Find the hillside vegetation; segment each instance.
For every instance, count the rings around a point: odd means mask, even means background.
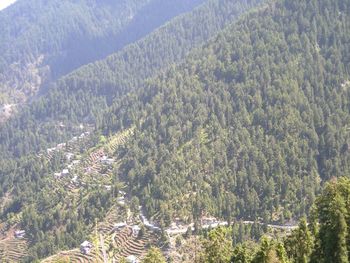
[[[159,71],[164,70],[171,64],[180,62],[190,51],[203,45],[209,38],[213,37],[229,23],[236,20],[241,14],[257,4],[260,0],[237,2],[225,0],[209,0],[191,12],[176,18],[146,37],[101,61],[83,67],[60,79],[52,86],[47,94],[21,110],[20,114],[1,127],[0,136],[3,142],[0,147],[9,155],[20,156],[38,151],[53,141],[58,142],[68,138],[65,133],[51,128],[62,120],[66,125],[68,134],[73,130],[72,126],[78,123],[100,123],[104,111],[111,102],[132,91],[143,87],[147,78],[156,75]]]
[[[4,94],[0,97],[0,103],[21,102],[37,94],[40,89],[47,86],[52,81],[87,63],[95,61],[121,49],[128,44],[136,41],[179,14],[190,11],[205,0],[193,0],[189,1],[179,0],[131,0],[113,1],[109,0],[97,1],[80,0],[76,1],[66,0],[52,1],[32,0],[28,1],[20,0],[0,14],[0,22],[2,26],[0,33],[0,79],[3,84],[0,91]]]
[[[203,254],[200,262],[228,262],[235,257],[246,257],[241,262],[321,262],[348,262],[348,179],[334,179],[350,173],[350,0],[284,0],[260,1],[209,0],[191,12],[176,18],[146,37],[99,62],[85,66],[58,80],[42,97],[25,107],[0,129],[0,197],[4,204],[0,206],[0,223],[9,229],[16,228],[25,229],[28,241],[17,248],[29,247],[28,251],[14,251],[28,262],[65,250],[60,254],[76,260],[82,256],[75,248],[86,238],[98,243],[97,232],[104,237],[112,258],[120,259],[133,251],[145,259],[146,240],[132,236],[130,227],[134,224],[148,227],[153,233],[146,233],[147,240],[167,251],[173,249],[166,234],[201,232],[207,240],[201,244]],[[284,227],[304,216],[309,216],[309,227],[304,219],[289,239],[274,241],[264,238],[259,245],[246,244],[241,247],[232,248],[248,236],[256,240],[269,225]],[[128,224],[123,230],[113,230],[108,218],[118,218],[111,211],[115,203],[125,208],[121,214]],[[103,245],[95,245],[94,255],[101,260]],[[300,236],[310,237],[308,244],[300,245]],[[240,220],[234,231],[224,227]],[[333,183],[327,184],[321,197],[315,198],[330,179]],[[206,231],[213,225],[218,228],[212,232]],[[300,246],[301,255],[293,248]],[[232,238],[237,231],[240,236]]]
[[[29,240],[29,249],[28,256],[25,260],[29,261],[52,254],[61,249],[66,250],[76,247],[89,236],[96,222],[103,220],[111,205],[115,202],[117,189],[123,182],[119,161],[125,156],[124,144],[129,143],[134,134],[135,127],[111,134],[111,136],[100,136],[99,131],[93,131],[101,121],[103,111],[114,98],[143,87],[147,77],[156,75],[159,70],[165,70],[170,64],[181,61],[191,50],[201,45],[228,24],[260,1],[235,2],[211,0],[189,13],[176,18],[145,38],[100,62],[88,65],[59,80],[46,94],[20,110],[19,114],[1,126],[0,197],[7,201],[1,209],[0,219],[9,225],[25,229]],[[82,164],[74,169],[68,178],[60,178],[58,173],[72,164],[66,157],[73,153]],[[100,159],[105,153],[118,160],[113,170],[100,164]],[[93,132],[87,142],[81,137],[87,131]],[[138,64],[142,58],[143,62]]]
[[[105,133],[110,132],[132,124],[137,126],[133,142],[129,143],[126,157],[121,167],[133,190],[145,204],[150,214],[160,211],[162,218],[167,222],[176,215],[197,218],[204,213],[208,213],[227,218],[244,218],[254,220],[262,218],[266,221],[284,221],[307,214],[323,182],[350,172],[350,126],[349,51],[349,1],[284,1],[272,2],[261,10],[251,14],[224,30],[219,37],[181,64],[149,82],[148,86],[114,104],[104,121]],[[184,209],[184,203],[191,204],[190,209]]]
[[[347,177],[327,183],[324,190],[321,195],[317,198],[313,215],[309,219],[309,224],[305,218],[301,220],[297,229],[293,230],[291,234],[284,238],[274,239],[266,235],[261,239],[259,244],[252,241],[233,246],[231,241],[238,235],[231,228],[225,229],[216,229],[210,232],[208,236],[203,240],[201,248],[196,251],[199,256],[194,262],[217,262],[226,263],[230,262],[251,263],[324,263],[328,262],[337,263],[344,263],[349,262],[350,258],[349,253],[350,246],[348,241],[349,231],[349,207],[350,181]]]

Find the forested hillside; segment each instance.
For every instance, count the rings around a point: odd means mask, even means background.
[[[50,82],[80,66],[104,57],[143,37],[172,18],[180,14],[191,10],[205,0],[196,0],[186,1],[182,0],[170,1],[151,0],[95,1],[73,1],[69,0],[51,1],[34,0],[26,1],[19,0],[0,14],[0,22],[2,26],[0,32],[0,79],[2,83],[0,103],[20,102],[36,94],[41,87],[46,86]]]
[[[350,261],[350,244],[347,242],[349,234],[349,209],[350,181],[347,177],[327,183],[323,192],[316,200],[313,214],[307,221],[304,217],[300,222],[298,228],[294,230],[287,236],[276,240],[268,236],[264,236],[260,241],[260,245],[252,241],[239,244],[235,242],[232,246],[232,239],[237,238],[240,234],[235,232],[233,228],[212,230],[203,242],[203,248],[196,252],[200,256],[193,262],[219,262],[226,263],[230,262],[251,263],[304,263],[308,262],[315,263],[345,263]]]
[[[191,50],[198,48],[241,15],[261,1],[246,1],[234,2],[226,0],[210,0],[187,14],[183,14],[163,26],[148,36],[101,61],[83,67],[60,79],[41,97],[21,109],[20,113],[9,120],[1,127],[0,134],[1,141],[0,162],[0,198],[3,203],[0,207],[0,219],[5,225],[5,233],[11,232],[14,226],[24,228],[30,241],[26,260],[29,261],[49,255],[60,249],[73,248],[89,236],[97,220],[102,220],[118,197],[104,187],[119,189],[125,183],[119,177],[119,165],[106,175],[103,169],[85,182],[81,181],[91,167],[81,167],[65,180],[59,180],[53,175],[61,170],[68,161],[64,153],[51,153],[58,143],[67,143],[63,149],[68,155],[73,152],[78,161],[83,160],[89,163],[96,157],[90,157],[90,151],[100,142],[99,146],[104,145],[100,135],[100,129],[94,130],[87,144],[80,139],[71,146],[71,139],[79,137],[84,131],[98,128],[105,110],[114,99],[144,87],[147,78],[159,74],[172,64],[182,61]],[[121,150],[113,151],[117,160],[119,155],[124,156],[124,143]]]
[[[100,123],[103,111],[114,99],[143,86],[146,79],[157,74],[160,70],[164,70],[171,64],[180,62],[191,50],[201,46],[204,42],[216,34],[227,25],[237,19],[239,15],[257,4],[261,0],[236,2],[225,0],[209,0],[188,14],[176,18],[146,37],[101,61],[85,66],[60,79],[52,85],[49,92],[27,107],[23,108],[21,113],[4,125],[0,131],[0,136],[3,142],[0,146],[1,151],[10,156],[21,156],[40,149],[49,142],[63,140],[61,130],[53,129],[58,121],[62,121],[69,127],[79,122],[90,123]]]
[[[341,179],[337,185],[335,178],[350,175],[350,0],[295,0],[251,1],[209,0],[189,13],[175,18],[152,33],[103,60],[83,67],[55,81],[48,90],[0,128],[0,256],[9,254],[3,248],[15,243],[16,258],[30,262],[62,250],[72,249],[88,238],[96,243],[92,256],[100,257],[105,243],[112,257],[118,260],[129,253],[137,252],[142,257],[147,243],[159,245],[164,250],[171,249],[167,234],[188,229],[198,231],[209,218],[217,226],[242,221],[237,231],[241,234],[234,242],[244,241],[244,225],[252,239],[257,239],[268,223],[283,226],[309,214],[310,230],[304,220],[288,240],[279,243],[263,239],[260,246],[248,253],[245,245],[232,252],[231,232],[219,228],[207,236],[207,241],[203,243],[205,262],[228,262],[235,257],[247,256],[246,262],[306,262],[311,258],[318,262],[328,262],[332,258],[345,263],[348,250],[348,179]],[[160,1],[134,2],[139,11],[134,17],[156,4],[172,9],[172,1]],[[310,238],[310,246],[300,247],[301,255],[293,248],[299,245],[300,234]],[[13,235],[14,229],[24,229],[26,236],[21,244]],[[69,259],[81,257],[81,253],[75,249],[68,251]],[[326,186],[323,197],[315,198],[329,179],[335,182]],[[140,229],[141,235],[133,235],[135,224],[149,229]],[[145,21],[140,17],[134,20],[135,25],[142,25]],[[212,245],[223,244],[218,254]],[[116,222],[125,224],[123,230],[117,229]],[[102,6],[116,4],[111,1],[103,1]],[[130,40],[142,36],[135,33]]]
[[[137,126],[134,139],[128,146],[122,172],[134,192],[146,206],[150,215],[159,211],[166,224],[175,216],[199,218],[203,214],[209,213],[230,219],[237,218],[282,222],[307,214],[323,181],[350,172],[349,58],[349,2],[344,0],[334,1],[285,1],[272,2],[264,9],[250,15],[228,28],[202,50],[191,56],[186,62],[151,81],[147,87],[115,103],[104,122],[106,134],[133,124]]]

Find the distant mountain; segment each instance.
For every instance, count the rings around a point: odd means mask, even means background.
[[[0,71],[1,91],[0,103],[21,102],[36,94],[40,88],[55,79],[86,63],[102,58],[141,38],[160,26],[173,17],[188,11],[200,4],[205,0],[161,0],[127,0],[117,1],[107,0],[101,1],[81,0],[77,1],[67,0],[55,0],[51,1],[35,0],[20,0],[0,13],[0,20],[1,25],[0,34]]]

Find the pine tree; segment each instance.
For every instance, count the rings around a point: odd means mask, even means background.
[[[148,252],[144,259],[141,261],[144,263],[166,263],[166,261],[159,248],[151,247]]]
[[[233,250],[231,236],[231,229],[219,227],[211,231],[208,236],[208,240],[204,241],[205,258],[205,262],[210,263],[226,263],[230,262]]]
[[[288,256],[293,259],[295,263],[307,263],[311,254],[313,247],[313,240],[312,235],[309,229],[308,230],[307,222],[305,218],[302,218],[297,229],[293,231],[291,235],[285,239],[285,245],[287,252]]]
[[[318,251],[314,252],[322,258],[317,259],[321,262],[349,263],[349,255],[347,243],[349,234],[348,226],[346,221],[349,217],[348,212],[349,208],[345,200],[349,199],[350,180],[346,179],[341,179],[340,182],[334,181],[327,184],[322,195],[318,200],[317,204],[320,228],[318,236],[319,240]],[[347,183],[348,188],[344,187]]]

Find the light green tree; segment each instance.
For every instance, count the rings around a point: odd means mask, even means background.
[[[166,263],[166,261],[163,255],[162,254],[161,250],[159,248],[151,247],[148,252],[144,259],[143,258],[142,263]]]
[[[226,263],[230,262],[233,251],[231,236],[231,228],[226,228],[220,227],[210,231],[208,238],[204,243],[205,262],[210,263]]]

